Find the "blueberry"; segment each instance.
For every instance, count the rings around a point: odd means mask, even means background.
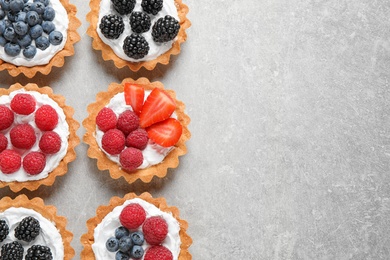
[[[6,14],[4,10],[2,9],[0,9],[0,20],[3,20],[5,18]]]
[[[4,31],[5,31],[6,25],[5,21],[1,20],[0,23],[0,36],[3,35]]]
[[[42,26],[38,24],[36,25],[32,27],[31,26],[30,32],[30,36],[34,39],[35,39],[41,36],[43,32]]]
[[[32,10],[27,12],[27,22],[31,27],[35,25],[40,23],[40,19],[39,15],[36,11],[32,11]]]
[[[30,59],[34,57],[35,56],[37,51],[35,46],[31,45],[28,46],[24,48],[26,49],[23,50],[23,54],[26,58]]]
[[[19,12],[15,15],[15,22],[21,21],[23,22],[27,22],[27,13],[23,11]]]
[[[0,4],[1,8],[5,11],[9,11],[10,10],[10,6],[11,0],[0,0]]]
[[[48,34],[55,30],[55,26],[53,22],[49,21],[43,21],[42,24],[43,31]]]
[[[46,6],[48,6],[50,1],[48,0],[35,0],[32,2],[40,2]]]
[[[31,10],[34,11],[35,11],[39,14],[41,15],[43,14],[45,9],[45,5],[43,3],[39,2],[33,2],[31,6]]]
[[[3,46],[4,47],[7,42],[7,41],[4,37],[0,36],[0,46]]]
[[[16,21],[16,15],[17,13],[10,11],[7,12],[7,17],[9,21],[14,22]]]
[[[42,16],[45,21],[53,21],[55,17],[55,11],[52,7],[48,6],[47,6],[44,11],[43,16]]]
[[[128,236],[123,236],[119,241],[119,250],[123,252],[127,252],[131,249],[132,245],[132,241],[130,237]]]
[[[106,247],[108,251],[113,252],[117,251],[119,247],[119,241],[114,237],[109,238],[106,242]]]
[[[115,237],[118,239],[122,238],[124,236],[128,236],[130,233],[128,229],[122,226],[120,227],[118,227],[115,231]]]
[[[26,35],[29,29],[28,25],[24,22],[20,21],[15,23],[14,24],[13,26],[16,33],[17,34],[21,36]]]
[[[48,48],[50,44],[50,43],[47,37],[45,36],[41,36],[39,37],[35,40],[35,44],[38,49],[44,50]]]
[[[23,11],[27,13],[29,11],[31,11],[31,4],[33,3],[29,2],[26,2],[24,6]]]
[[[21,36],[17,39],[17,43],[23,48],[29,46],[32,42],[31,36],[29,34],[25,34],[27,35]]]
[[[144,242],[144,236],[142,232],[132,232],[130,236],[134,245],[142,245]]]
[[[132,258],[138,259],[142,258],[142,257],[144,253],[144,251],[142,247],[138,245],[135,245],[131,250],[131,254],[130,254]]]
[[[10,10],[16,13],[17,12],[21,11],[24,7],[24,1],[22,0],[12,0],[10,4]]]
[[[115,256],[115,260],[129,260],[130,258],[130,256],[126,253],[124,253],[120,251],[118,251]]]
[[[10,56],[14,57],[18,55],[20,53],[21,49],[21,48],[18,44],[10,43],[10,42],[5,44],[4,49],[5,53],[9,55]]]
[[[16,36],[16,35],[15,31],[13,27],[9,26],[8,28],[7,26],[3,34],[4,38],[8,40],[8,41],[12,41]]]

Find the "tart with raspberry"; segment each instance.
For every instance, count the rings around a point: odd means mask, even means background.
[[[20,195],[13,199],[4,196],[0,201],[0,251],[1,259],[24,259],[28,260],[39,259],[61,259],[68,260],[73,258],[76,253],[70,244],[73,238],[73,234],[66,229],[67,218],[57,215],[55,206],[45,205],[42,199],[38,198],[29,199],[24,195]]]
[[[113,197],[108,206],[101,206],[96,210],[97,215],[87,221],[88,232],[80,238],[84,248],[81,254],[81,259],[93,259],[97,260],[120,259],[145,259],[188,260],[193,258],[188,250],[193,241],[186,232],[188,225],[186,221],[179,218],[179,210],[175,207],[169,207],[164,198],[154,198],[148,193],[144,193],[139,196],[133,193],[123,196],[125,198]]]
[[[16,84],[7,89],[0,89],[0,188],[8,185],[12,191],[17,192],[24,188],[32,191],[38,189],[39,185],[44,185],[48,186],[53,184],[56,177],[64,175],[67,171],[67,164],[75,159],[76,155],[74,149],[79,142],[76,131],[79,127],[79,123],[72,118],[73,114],[73,108],[66,106],[64,97],[53,94],[52,90],[48,87],[39,88],[36,84],[28,84],[24,86]]]
[[[34,77],[37,72],[48,75],[53,67],[62,67],[64,63],[64,57],[74,55],[74,49],[73,45],[81,39],[76,29],[82,24],[76,17],[76,7],[68,2],[70,0],[0,0],[0,70],[7,70],[11,76],[16,76],[21,73],[30,78]]]
[[[191,24],[186,16],[189,9],[181,0],[127,0],[123,1],[115,0],[90,0],[90,6],[91,10],[86,17],[90,24],[87,32],[93,39],[92,48],[102,51],[102,56],[104,60],[112,60],[117,68],[121,68],[126,66],[133,71],[137,71],[143,67],[149,70],[153,70],[158,63],[168,65],[171,55],[176,55],[180,53],[180,45],[186,41],[187,35],[185,31]]]
[[[150,82],[145,78],[141,78],[135,81],[129,78],[124,80],[121,84],[111,83],[107,92],[97,93],[96,102],[88,106],[89,115],[83,122],[86,132],[83,139],[89,145],[88,156],[96,159],[99,170],[109,170],[111,177],[115,179],[123,176],[129,184],[138,179],[144,182],[150,182],[154,176],[165,177],[168,168],[176,168],[179,163],[179,156],[184,155],[187,151],[185,144],[191,135],[187,127],[191,119],[184,112],[185,107],[184,103],[176,99],[174,91],[165,89],[160,82]]]

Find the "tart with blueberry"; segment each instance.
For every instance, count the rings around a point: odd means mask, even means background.
[[[92,45],[94,49],[102,51],[102,56],[104,60],[112,60],[117,67],[120,68],[127,66],[133,71],[138,71],[142,66],[151,71],[159,63],[167,65],[171,55],[176,55],[180,53],[180,44],[186,41],[187,35],[185,30],[190,27],[191,23],[186,17],[189,8],[179,0],[90,0],[90,5],[91,11],[87,16],[90,26],[87,32],[93,39]]]
[[[107,92],[97,93],[97,102],[88,105],[89,116],[82,122],[86,130],[84,141],[89,145],[88,156],[97,159],[97,165],[100,170],[109,170],[111,177],[117,179],[123,176],[129,184],[139,179],[145,182],[150,182],[154,176],[165,177],[168,168],[176,168],[179,163],[179,156],[184,155],[187,151],[185,144],[191,135],[187,127],[191,119],[184,112],[185,107],[184,103],[176,99],[174,91],[165,89],[160,82],[149,82],[145,77],[137,80],[125,79],[121,84],[111,83]]]
[[[44,259],[48,260],[61,259],[67,260],[72,259],[75,254],[74,250],[70,244],[74,235],[66,229],[67,218],[56,215],[56,208],[53,206],[45,205],[41,198],[28,199],[26,195],[20,195],[13,200],[9,197],[5,197],[0,200],[0,259],[27,260]]]
[[[76,131],[79,127],[79,123],[72,118],[73,112],[73,108],[66,106],[64,97],[53,94],[52,90],[48,87],[39,88],[36,84],[30,84],[23,86],[19,84],[15,84],[8,89],[0,89],[0,187],[9,186],[11,190],[17,192],[24,188],[31,190],[36,190],[40,185],[44,185],[48,186],[53,184],[56,177],[64,175],[67,171],[67,164],[75,159],[76,155],[74,149],[79,142]]]
[[[64,63],[64,57],[74,55],[74,43],[80,40],[77,29],[81,24],[76,17],[76,7],[70,4],[68,0],[0,0],[0,70],[7,70],[12,76],[16,76],[21,73],[30,78],[32,78],[38,72],[46,75],[51,72],[52,67],[62,67]]]
[[[84,248],[81,254],[81,259],[93,259],[97,260],[120,259],[139,259],[150,260],[154,259],[175,260],[188,260],[193,258],[188,250],[193,241],[186,232],[188,226],[187,222],[179,218],[179,210],[175,207],[169,207],[164,198],[154,198],[148,193],[144,193],[139,196],[132,193],[125,195],[125,198],[113,197],[108,206],[100,206],[96,211],[97,215],[87,221],[88,232],[80,238]]]

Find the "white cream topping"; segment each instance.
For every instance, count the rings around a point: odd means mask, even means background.
[[[16,241],[20,242],[24,248],[24,255],[23,260],[27,252],[28,248],[29,248],[33,245],[41,245],[49,247],[52,253],[54,259],[63,259],[64,255],[64,248],[61,235],[57,229],[54,224],[44,217],[39,213],[31,209],[23,208],[18,208],[12,207],[0,213],[0,220],[2,219],[6,221],[6,222],[9,227],[9,233],[6,239],[0,244],[0,248],[4,244]],[[29,242],[22,241],[16,239],[14,235],[14,231],[17,226],[22,219],[29,216],[32,216],[38,220],[41,228],[40,233],[33,241]]]
[[[110,46],[117,56],[124,60],[133,62],[153,60],[170,49],[175,39],[171,41],[163,43],[156,43],[153,39],[151,34],[154,23],[159,19],[169,15],[173,17],[178,21],[180,20],[178,16],[177,9],[174,0],[164,0],[162,10],[156,15],[149,15],[151,19],[151,25],[150,30],[146,32],[141,34],[146,40],[149,44],[150,48],[148,54],[144,57],[140,59],[134,59],[129,57],[124,53],[123,48],[123,43],[126,37],[132,34],[130,23],[130,14],[122,16],[125,27],[124,31],[118,39],[107,39],[101,32],[99,27],[101,19],[104,15],[111,14],[115,14],[119,15],[112,6],[111,0],[102,0],[100,3],[100,8],[97,28],[97,32],[102,41],[106,44]],[[136,0],[136,4],[133,11],[143,11],[141,4],[142,0]]]
[[[153,165],[160,164],[167,155],[173,148],[173,146],[169,147],[163,147],[155,143],[150,139],[149,140],[147,146],[142,152],[144,159],[142,165],[137,168],[139,169],[143,169]],[[111,99],[109,103],[106,107],[112,109],[118,118],[120,114],[126,110],[131,110],[132,112],[132,107],[130,105],[126,105],[124,94],[123,92],[117,94]],[[96,130],[96,139],[99,146],[102,151],[107,155],[109,159],[115,162],[120,166],[119,155],[111,155],[106,152],[102,147],[102,138],[105,133],[97,127]],[[144,100],[148,97],[151,91],[145,91],[145,95]],[[176,118],[175,113],[170,117]]]
[[[52,130],[61,136],[61,146],[60,151],[54,154],[46,154],[46,165],[43,171],[36,175],[30,175],[26,173],[22,167],[17,171],[11,174],[3,174],[0,170],[0,181],[10,182],[13,181],[17,181],[21,182],[41,179],[46,178],[51,171],[56,168],[67,152],[69,132],[69,126],[66,120],[66,117],[61,107],[47,95],[34,91],[27,91],[24,89],[19,89],[19,90],[11,92],[10,95],[5,95],[0,97],[0,104],[10,108],[11,101],[16,94],[21,93],[27,93],[33,96],[36,101],[36,110],[43,105],[49,105],[54,108],[58,115],[58,125]],[[39,145],[39,141],[43,133],[35,124],[34,117],[35,111],[31,115],[20,115],[15,113],[14,123],[7,129],[1,132],[7,137],[8,141],[7,149],[12,149],[17,151],[22,155],[22,159],[29,151],[40,151]],[[36,135],[36,141],[33,147],[29,150],[15,149],[10,142],[10,131],[15,125],[29,123],[34,128]]]
[[[56,28],[55,30],[62,33],[63,37],[61,44],[57,45],[50,44],[48,48],[44,50],[37,49],[37,53],[32,59],[28,59],[24,57],[23,52],[23,48],[19,55],[12,57],[6,54],[4,50],[4,47],[0,46],[0,59],[6,62],[11,63],[18,66],[25,66],[30,67],[38,65],[43,65],[48,63],[56,53],[63,49],[67,40],[67,32],[69,21],[68,16],[66,10],[59,0],[50,0],[50,6],[52,6],[56,13],[53,22]],[[32,45],[36,46],[35,45],[35,41],[33,39]],[[28,2],[33,2],[33,0],[29,0]],[[43,35],[49,36],[47,34],[43,33]]]
[[[146,210],[146,218],[153,216],[160,216],[168,223],[168,234],[162,244],[164,246],[172,252],[174,260],[178,259],[181,242],[179,233],[180,229],[178,221],[170,214],[162,211],[155,206],[139,198],[134,198],[136,199],[127,200],[123,205],[115,207],[113,211],[106,215],[103,219],[100,224],[98,224],[94,231],[94,243],[92,246],[96,260],[102,260],[115,259],[115,252],[109,252],[106,248],[106,241],[115,235],[115,229],[121,226],[119,219],[119,216],[124,207],[132,203],[138,203]],[[144,251],[150,246],[145,240],[143,247]],[[143,230],[140,227],[138,231]]]

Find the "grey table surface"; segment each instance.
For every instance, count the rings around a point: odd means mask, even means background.
[[[389,88],[390,74],[390,2],[386,0],[266,0],[226,1],[184,0],[190,9],[188,16],[192,23],[180,55],[173,58],[168,66],[158,65],[154,71],[139,70],[136,74],[127,69],[117,69],[112,62],[104,62],[100,53],[91,49],[91,39],[86,33],[88,26],[85,17],[89,10],[88,1],[72,0],[78,9],[77,17],[83,22],[78,31],[82,40],[75,45],[76,55],[67,58],[64,68],[55,68],[49,76],[38,75],[31,80],[23,76],[12,77],[6,72],[0,72],[0,87],[6,88],[17,82],[24,84],[32,82],[42,86],[51,86],[54,92],[65,96],[67,104],[75,107],[75,117],[80,123],[87,115],[86,108],[100,91],[105,91],[111,82],[120,82],[125,78],[146,77],[152,81],[161,81],[167,88],[175,90],[179,99],[185,102],[187,111],[192,120],[189,127],[193,137],[187,142],[188,154],[180,158],[179,168],[169,171],[166,178],[154,180],[148,184],[139,182],[129,185],[123,179],[112,180],[108,173],[98,171],[95,160],[86,157],[88,145],[81,143],[76,150],[78,157],[70,166],[67,175],[58,178],[53,186],[39,188],[36,192],[21,191],[31,198],[37,196],[58,208],[58,214],[68,217],[68,229],[74,233],[73,245],[77,260],[82,249],[79,237],[87,231],[85,222],[94,215],[98,205],[106,205],[112,196],[121,196],[130,192],[149,192],[156,197],[164,196],[169,204],[180,209],[181,217],[189,222],[188,234],[194,239],[190,251],[195,259],[390,259],[390,174]],[[7,188],[0,189],[0,196],[17,196]],[[77,133],[81,138],[85,130],[82,126]]]

